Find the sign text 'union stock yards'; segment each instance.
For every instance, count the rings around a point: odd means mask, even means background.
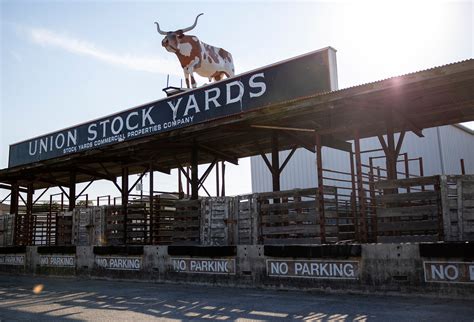
[[[172,130],[247,111],[309,95],[331,90],[331,78],[335,69],[335,51],[331,48],[326,48],[225,80],[160,100],[76,126],[14,144],[10,145],[9,167],[13,167],[98,148],[117,143]]]

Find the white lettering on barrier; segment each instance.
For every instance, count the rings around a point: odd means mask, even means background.
[[[235,259],[217,259],[195,258],[172,258],[172,268],[174,272],[187,273],[195,273],[218,274],[235,274],[236,270],[235,265]]]
[[[5,265],[20,266],[25,264],[25,255],[21,254],[7,254],[3,255],[0,255],[0,265]]]
[[[125,257],[103,256],[96,256],[95,261],[97,266],[105,269],[116,270],[130,270],[137,271],[141,270],[142,266],[142,257]]]
[[[424,264],[425,282],[434,282],[457,283],[474,283],[474,262],[437,262],[425,261]]]
[[[270,258],[267,262],[267,275],[275,277],[288,277],[305,278],[328,279],[358,279],[359,271],[359,261],[339,261],[293,260],[271,260]]]
[[[75,256],[73,255],[40,255],[40,266],[51,267],[75,267]]]

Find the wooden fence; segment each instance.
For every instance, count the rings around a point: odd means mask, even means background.
[[[322,242],[323,235],[326,243],[357,242],[364,240],[379,242],[474,241],[474,176],[437,176],[373,182],[371,194],[371,207],[365,214],[361,213],[364,209],[355,198],[341,198],[336,187],[325,187],[322,196],[316,188],[262,193],[232,197],[203,198],[198,200],[176,199],[158,196],[153,198],[153,210],[148,200],[130,202],[125,217],[122,206],[109,206],[77,208],[71,213],[52,208],[35,208],[30,216],[21,213],[14,216],[14,225],[4,217],[0,224],[0,234],[5,241],[12,236],[14,245],[114,245],[130,244],[181,245],[241,245],[264,244],[317,244]],[[365,228],[360,230],[363,217]]]

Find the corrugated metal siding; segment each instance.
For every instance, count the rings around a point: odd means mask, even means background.
[[[473,135],[454,126],[444,126],[439,128],[442,145],[443,159],[446,174],[461,174],[461,170],[460,159],[463,158],[465,166],[466,174],[474,174],[474,137]]]
[[[453,126],[442,126],[440,130],[444,164],[447,174],[460,174],[460,159],[464,158],[467,173],[474,173],[474,135]],[[441,163],[437,132],[437,128],[423,129],[424,138],[420,138],[411,132],[406,133],[401,153],[408,153],[409,158],[423,157],[424,176],[441,174]],[[316,187],[317,180],[315,154],[303,149],[298,149],[281,174],[281,190]],[[252,192],[259,192],[271,191],[272,187],[270,171],[260,156],[253,156],[251,160]],[[349,153],[324,147],[323,152],[323,168],[345,172],[350,172]],[[361,139],[361,151],[382,148],[377,138]],[[362,164],[369,164],[369,156],[383,156],[381,151],[362,155]],[[409,162],[410,173],[418,175],[419,171],[418,162]],[[373,165],[385,168],[385,159],[375,159]],[[282,151],[279,156],[281,165],[290,151]],[[349,179],[346,175],[326,174],[332,178]],[[404,172],[404,163],[399,161],[398,172]],[[334,185],[336,181],[325,180],[325,184]],[[341,181],[337,183],[338,187],[342,185]],[[272,156],[267,155],[270,161]]]

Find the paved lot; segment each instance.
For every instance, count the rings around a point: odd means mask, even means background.
[[[155,319],[168,320],[267,320],[282,321],[286,320],[341,321],[474,321],[474,301],[379,296],[337,295],[245,289],[224,288],[170,284],[161,284],[56,278],[17,277],[0,275],[0,320],[117,320],[138,321]]]

